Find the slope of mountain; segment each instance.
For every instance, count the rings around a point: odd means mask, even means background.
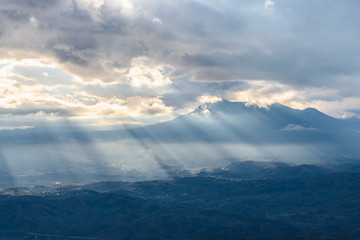
[[[298,110],[287,107],[280,104],[273,104],[267,108],[263,108],[256,106],[248,106],[242,102],[231,102],[225,100],[211,104],[205,104],[200,106],[191,113],[177,118],[168,122],[156,124],[142,128],[129,130],[133,137],[138,138],[149,138],[160,141],[189,141],[220,142],[273,143],[279,142],[284,143],[294,142],[299,143],[319,142],[334,143],[351,142],[359,139],[360,121],[353,121],[341,120],[330,117],[314,109],[310,108],[302,110]]]
[[[59,129],[51,126],[24,130],[0,131],[0,139],[2,144],[15,143],[44,143],[74,140],[83,143],[89,143],[96,139],[100,139],[109,141],[126,138],[141,139],[150,139],[154,141],[178,142],[189,141],[218,142],[246,142],[250,143],[279,142],[316,142],[339,143],[345,141],[350,142],[359,138],[360,134],[360,120],[353,119],[349,120],[333,118],[312,108],[301,110],[293,109],[277,103],[273,104],[266,108],[251,105],[241,102],[232,102],[223,100],[215,103],[201,105],[192,112],[169,121],[141,127],[128,127],[124,125],[124,129],[103,131],[91,131],[69,125],[65,125]]]
[[[262,161],[277,161],[293,163],[336,162],[341,163],[347,159],[360,159],[360,120],[341,120],[330,117],[314,109],[297,110],[276,103],[266,108],[245,105],[245,103],[224,101],[202,105],[189,114],[178,117],[170,121],[139,127],[120,126],[120,129],[109,131],[94,131],[73,126],[69,123],[65,126],[54,126],[50,125],[32,129],[0,131],[0,166],[3,172],[0,185],[1,187],[25,184],[42,184],[54,182],[79,183],[88,183],[92,181],[104,181],[119,180],[128,181],[165,178],[179,176],[179,170],[195,171],[204,168],[217,168],[233,161],[253,160]]]

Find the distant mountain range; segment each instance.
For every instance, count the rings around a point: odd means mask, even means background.
[[[356,120],[346,120],[333,118],[312,108],[301,110],[293,109],[277,103],[270,105],[267,109],[253,105],[248,105],[242,102],[232,102],[224,100],[216,103],[201,105],[192,112],[165,123],[160,123],[140,128],[129,130],[134,138],[147,138],[156,141],[193,141],[216,142],[235,142],[258,143],[274,142],[283,143],[323,142],[330,143],[348,143],[359,142],[360,136],[360,121]]]
[[[301,110],[293,109],[277,103],[264,108],[254,105],[248,105],[243,102],[232,102],[223,100],[212,104],[208,103],[199,106],[193,112],[178,117],[170,121],[139,127],[119,126],[120,130],[98,131],[91,131],[73,126],[58,126],[60,129],[51,129],[44,127],[22,130],[0,131],[0,140],[2,144],[17,143],[45,143],[63,141],[72,139],[84,143],[95,139],[112,140],[128,138],[165,142],[232,142],[255,143],[324,143],[357,145],[360,141],[360,120],[354,119],[339,119],[333,118],[312,108]]]
[[[122,125],[117,129],[106,131],[99,131],[68,125],[51,126],[52,125],[22,130],[0,130],[0,161],[2,186],[10,186],[18,184],[35,184],[48,182],[87,183],[91,181],[114,180],[124,180],[128,181],[149,179],[170,178],[185,170],[214,169],[230,163],[248,160],[265,161],[278,161],[298,164],[305,163],[334,163],[357,162],[360,158],[360,121],[355,119],[336,119],[311,108],[300,110],[290,108],[280,104],[273,104],[266,108],[225,100],[214,103],[201,105],[192,112],[169,121],[139,127]]]

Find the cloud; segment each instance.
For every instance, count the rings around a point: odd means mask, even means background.
[[[4,0],[0,7],[0,54],[3,58],[21,60],[42,58],[57,67],[34,66],[33,73],[18,64],[11,72],[11,76],[2,77],[7,92],[22,92],[22,99],[36,99],[38,107],[41,93],[56,109],[79,105],[79,112],[86,114],[91,105],[78,99],[97,98],[98,104],[107,102],[114,97],[123,101],[140,97],[138,114],[160,113],[177,114],[198,102],[198,98],[206,94],[234,100],[245,100],[263,105],[276,100],[294,106],[306,106],[319,107],[328,111],[333,105],[338,117],[341,112],[354,115],[359,107],[349,104],[357,102],[359,89],[360,64],[358,42],[360,31],[357,24],[360,20],[357,10],[360,6],[358,1],[340,1],[330,4],[325,1],[248,0],[240,1],[206,1],[202,0],[188,1],[179,0],[162,2],[155,0],[144,1],[136,0],[119,1],[101,0],[44,0],[34,1]],[[66,93],[84,97],[65,98]],[[60,87],[62,93],[56,90],[55,86]],[[12,109],[22,106],[13,104]],[[8,94],[5,101],[11,101]],[[74,114],[70,109],[66,114]],[[118,111],[122,108],[120,103]]]
[[[137,122],[128,118],[144,117],[148,115],[155,116],[171,116],[173,108],[166,105],[159,96],[153,97],[131,96],[123,98],[107,94],[103,94],[96,89],[93,91],[87,91],[87,87],[96,83],[90,83],[82,81],[79,77],[62,71],[59,66],[51,62],[47,59],[30,59],[18,61],[13,59],[0,61],[0,115],[5,116],[21,116],[25,117],[30,116],[35,119],[41,118],[54,120],[67,118],[74,119],[93,119],[97,122],[103,118],[111,118],[116,122],[124,121],[127,122]],[[101,86],[112,88],[111,84],[104,84]]]
[[[348,94],[340,94],[345,90],[341,89],[336,89],[331,86],[329,87],[310,87],[294,88],[291,86],[280,83],[265,81],[248,81],[248,86],[243,85],[243,89],[236,91],[226,91],[223,96],[234,101],[246,102],[252,105],[257,105],[262,107],[266,107],[274,103],[280,103],[296,109],[304,109],[310,107],[314,107],[323,112],[334,117],[339,118],[355,117],[356,115],[351,106],[359,106],[360,98],[357,93],[349,90]],[[345,86],[341,85],[340,88]]]
[[[208,103],[214,103],[222,100],[222,99],[216,96],[213,96],[206,94],[204,95],[203,95],[197,98],[197,101],[201,103],[201,104]]]
[[[27,129],[34,128],[34,126],[0,126],[0,131],[4,130],[8,130],[23,129]]]
[[[275,3],[273,1],[269,0],[265,0],[264,4],[264,8],[267,9],[273,9],[275,5]]]
[[[139,57],[135,59],[132,59],[130,68],[126,77],[130,81],[132,86],[137,87],[145,87],[152,88],[167,85],[173,83],[169,77],[169,72],[171,68],[166,66],[161,65],[152,63],[148,58],[144,57]]]
[[[126,99],[127,103],[127,109],[133,114],[156,114],[169,113],[172,111],[172,107],[169,107],[165,105],[161,99],[157,98],[151,98],[145,99],[139,96],[134,96],[136,97],[130,97]]]
[[[2,39],[3,47],[36,51],[54,57],[69,70],[85,79],[96,78],[106,82],[122,78],[131,67],[132,63],[143,56],[154,61],[171,65],[174,69],[172,78],[187,73],[193,73],[193,80],[212,81],[231,80],[266,79],[294,84],[321,84],[332,79],[341,74],[352,75],[358,72],[357,54],[352,51],[356,45],[354,39],[360,34],[353,23],[357,16],[352,9],[356,3],[337,3],[333,7],[321,1],[310,5],[315,9],[305,11],[306,3],[278,1],[276,11],[269,16],[263,8],[272,8],[275,3],[269,0],[263,1],[244,1],[240,4],[232,1],[212,5],[199,1],[177,1],[160,4],[156,1],[75,1],[54,1],[30,4],[21,4],[17,0],[2,9],[2,17],[9,26],[4,24],[5,34]],[[334,9],[349,10],[344,23],[342,12]],[[37,27],[32,26],[30,19],[38,21]],[[335,30],[342,26],[338,22],[343,22],[341,33]],[[172,18],[181,13],[185,18]],[[22,36],[30,36],[24,42]],[[287,12],[290,8],[292,15]],[[320,8],[325,10],[319,13]]]

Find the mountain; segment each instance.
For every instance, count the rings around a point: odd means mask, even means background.
[[[150,140],[154,142],[221,142],[225,143],[232,142],[239,142],[255,144],[268,143],[330,143],[334,144],[345,143],[353,145],[359,143],[360,135],[360,120],[350,120],[333,118],[312,108],[301,110],[293,109],[277,103],[271,105],[267,108],[247,104],[243,102],[232,102],[223,100],[212,104],[208,103],[199,106],[192,112],[169,121],[140,127],[129,127],[125,125],[118,130],[92,131],[68,125],[59,129],[51,126],[24,130],[0,131],[0,143],[4,144],[17,143],[23,143],[27,144],[36,143],[41,144],[55,142],[74,141],[84,143],[90,143],[95,140],[114,141],[120,139]]]
[[[201,151],[202,155],[190,156],[194,159],[233,158],[266,161],[286,161],[307,163],[333,161],[334,158],[360,158],[360,120],[340,119],[333,118],[312,108],[301,110],[293,109],[277,103],[265,108],[250,106],[242,102],[232,102],[224,100],[216,103],[202,105],[189,114],[178,117],[170,121],[133,129],[128,129],[120,135],[139,140],[146,147],[151,143],[165,144],[175,155],[180,156],[185,155],[176,147],[171,146],[171,144],[179,146],[184,143],[189,150],[193,146]],[[220,155],[214,151],[223,152]],[[209,147],[202,147],[205,143]],[[165,159],[171,158],[166,155]]]
[[[133,137],[138,138],[147,138],[157,141],[171,141],[175,142],[182,141],[226,142],[267,143],[267,142],[290,143],[318,142],[335,143],[358,141],[360,134],[360,121],[341,120],[333,118],[312,108],[301,110],[293,109],[277,103],[273,104],[266,108],[255,106],[250,106],[242,102],[232,102],[224,100],[210,104],[203,104],[190,113],[179,117],[171,121],[167,122],[130,130]]]
[[[133,126],[121,125],[118,129],[103,131],[73,126],[68,122],[64,125],[47,125],[25,130],[21,129],[0,131],[0,166],[2,170],[0,186],[5,187],[20,185],[52,184],[56,182],[67,183],[87,183],[97,181],[130,181],[154,179],[166,179],[181,176],[187,176],[202,169],[215,169],[234,162],[249,160],[283,162],[300,164],[357,162],[360,158],[360,121],[333,118],[312,108],[301,110],[293,109],[280,104],[273,104],[267,108],[263,108],[242,103],[223,100],[212,104],[203,104],[190,113],[176,118],[171,121],[137,127]],[[271,176],[270,172],[263,176]]]

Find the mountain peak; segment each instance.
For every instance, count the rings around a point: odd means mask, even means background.
[[[248,112],[259,111],[270,111],[273,109],[282,109],[283,111],[288,110],[292,110],[292,109],[283,105],[279,103],[274,103],[270,105],[267,107],[262,107],[258,105],[254,104],[249,104],[245,102],[233,102],[223,99],[224,100],[213,103],[206,103],[199,106],[190,114],[194,114],[194,113],[207,115],[212,113],[217,114],[215,113],[237,114]]]
[[[237,105],[241,105],[245,106],[245,103],[241,102],[231,102],[227,100],[223,99],[223,100],[213,103],[205,103],[201,105],[200,105],[191,113],[203,114],[207,114],[218,111],[223,111],[229,108],[230,108],[234,107],[235,103]]]
[[[319,117],[323,118],[334,119],[333,118],[325,114],[314,108],[307,108],[302,110],[296,109],[289,107],[277,102],[271,104],[265,107],[260,106],[255,104],[251,104],[244,102],[234,102],[224,99],[214,103],[205,103],[197,107],[194,111],[190,113],[190,115],[195,114],[205,115],[221,113],[235,115],[233,114],[250,113],[259,112],[263,114],[276,114],[274,115],[281,114],[301,114],[306,115],[310,117]]]
[[[292,129],[311,130],[324,128],[331,129],[336,125],[339,120],[333,118],[313,108],[307,108],[303,110],[294,109],[279,103],[273,103],[267,107],[263,107],[242,102],[232,102],[224,99],[224,100],[213,103],[206,103],[199,106],[192,112],[186,116],[192,121],[197,121],[201,120],[203,124],[208,121],[214,121],[218,123],[224,120],[223,124],[231,123],[238,128],[240,125],[244,127],[245,125],[247,130],[252,129],[268,128],[280,130],[284,129],[287,130]]]

